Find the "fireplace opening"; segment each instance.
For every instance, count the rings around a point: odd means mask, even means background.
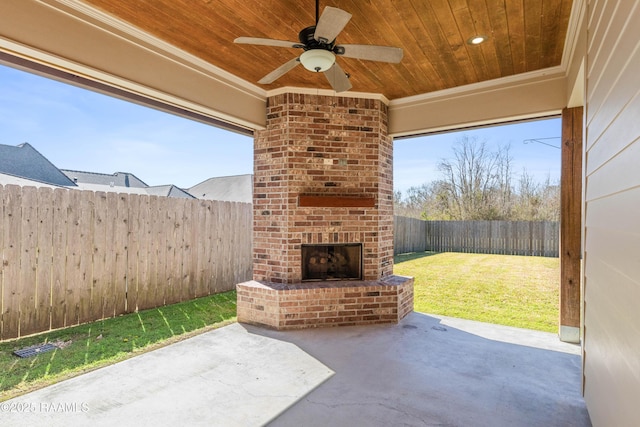
[[[362,280],[362,244],[357,243],[341,244],[302,245],[302,281],[308,281],[352,280]]]

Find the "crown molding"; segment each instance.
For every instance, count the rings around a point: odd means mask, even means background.
[[[580,26],[586,13],[587,7],[585,0],[574,0],[573,3],[570,17],[561,61],[561,67],[567,72],[570,67],[573,56],[577,47],[577,42],[580,36]]]

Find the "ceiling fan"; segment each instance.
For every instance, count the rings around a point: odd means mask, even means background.
[[[305,50],[300,56],[290,60],[263,77],[258,83],[263,84],[270,84],[294,68],[300,63],[307,69],[313,72],[321,72],[325,75],[331,86],[337,93],[349,90],[352,86],[347,75],[336,61],[336,56],[391,63],[399,63],[403,56],[403,50],[396,47],[350,44],[336,45],[336,38],[353,16],[349,13],[337,8],[327,6],[319,18],[319,0],[316,0],[316,24],[303,29],[299,33],[299,42],[250,37],[240,37],[235,39],[234,43],[291,48]]]

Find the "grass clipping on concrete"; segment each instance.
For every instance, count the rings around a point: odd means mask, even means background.
[[[0,343],[0,401],[59,381],[133,356],[230,323],[236,320],[236,291],[231,291],[184,302],[129,314],[113,318],[27,337],[12,341]],[[48,342],[59,347],[52,351],[26,358],[20,358],[14,355],[13,351],[29,346]]]
[[[478,254],[422,252],[400,255],[395,258],[394,274],[415,277],[414,296],[414,309],[418,312],[428,313],[549,332],[558,332],[558,320],[560,263],[558,258]]]

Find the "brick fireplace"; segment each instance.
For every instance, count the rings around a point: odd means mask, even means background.
[[[413,278],[393,276],[393,200],[392,141],[387,132],[387,106],[383,100],[287,93],[267,98],[267,128],[256,134],[254,143],[253,280],[238,285],[238,321],[285,329],[322,326],[396,322],[413,310]]]

